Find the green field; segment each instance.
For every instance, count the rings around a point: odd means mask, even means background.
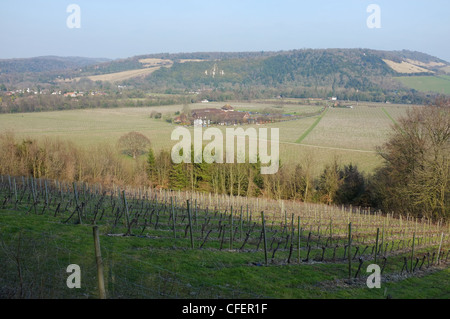
[[[266,260],[261,238],[261,224],[252,199],[246,199],[251,208],[251,219],[241,212],[235,210],[231,219],[226,199],[221,197],[223,205],[205,210],[209,198],[190,194],[176,194],[177,204],[190,196],[197,196],[199,205],[187,219],[185,207],[176,205],[174,210],[168,210],[164,200],[166,193],[147,194],[152,200],[132,198],[133,190],[128,190],[129,219],[124,218],[124,208],[119,206],[122,198],[97,194],[96,189],[90,184],[90,194],[80,184],[78,197],[86,204],[80,211],[76,208],[74,192],[64,192],[49,182],[48,189],[37,180],[25,182],[34,184],[34,194],[17,179],[17,201],[11,200],[8,182],[5,178],[0,185],[0,233],[2,269],[0,276],[0,298],[65,298],[82,299],[99,297],[92,227],[96,224],[99,228],[106,291],[108,298],[240,299],[367,298],[373,299],[426,298],[448,299],[449,270],[447,264],[448,236],[442,247],[442,263],[437,265],[429,259],[406,272],[402,267],[404,257],[410,259],[413,254],[419,260],[428,253],[434,254],[438,250],[440,234],[447,227],[403,221],[379,215],[352,214],[335,207],[317,205],[309,206],[291,202],[286,204],[286,209],[301,216],[303,231],[300,235],[289,220],[287,230],[280,221],[285,220],[275,211],[278,201],[266,202],[266,227],[268,256]],[[375,247],[375,229],[381,224],[386,225],[383,248],[379,253],[380,268],[383,257],[387,257],[382,275],[381,289],[369,289],[366,285],[366,267],[375,261],[370,248]],[[66,267],[71,264],[79,265],[81,270],[81,289],[68,289]],[[349,263],[345,257],[346,225],[349,220],[353,225],[351,280],[348,275]],[[411,251],[410,240],[415,227],[420,231],[415,238],[416,248]],[[333,231],[330,237],[326,227],[332,215]],[[230,237],[230,222],[237,227],[234,237]],[[358,253],[363,261],[359,272]],[[249,240],[244,239],[246,231],[251,235]],[[294,241],[289,240],[291,232],[295,237]],[[301,253],[300,261],[296,253]]]
[[[301,163],[309,159],[313,161],[315,173],[319,171],[334,158],[338,158],[344,164],[351,162],[358,165],[362,171],[369,172],[381,164],[381,159],[377,156],[375,148],[383,144],[388,137],[393,124],[392,119],[397,119],[406,114],[408,106],[384,104],[355,103],[354,108],[330,108],[318,122],[319,116],[305,117],[300,119],[263,125],[254,125],[255,128],[267,127],[280,129],[280,154],[282,163],[286,165]],[[74,110],[36,113],[0,114],[0,132],[13,131],[18,138],[33,138],[40,139],[57,137],[62,140],[69,140],[79,145],[87,147],[97,144],[115,145],[122,134],[132,131],[137,131],[145,135],[150,139],[155,150],[170,149],[176,142],[170,140],[171,133],[176,126],[161,119],[151,119],[149,116],[152,111],[158,111],[167,116],[182,110],[182,105],[155,107]],[[310,114],[321,110],[323,106],[299,105],[291,105],[283,106],[284,113]],[[270,104],[254,102],[250,103],[229,103],[237,109],[257,110],[272,106]],[[225,103],[200,103],[191,105],[191,109],[210,107],[221,107]],[[220,127],[224,132],[227,127]],[[386,111],[392,118],[388,117]]]
[[[441,75],[437,76],[422,76],[400,77],[394,78],[398,80],[403,84],[408,87],[422,92],[434,92],[444,94],[450,94],[450,75]]]

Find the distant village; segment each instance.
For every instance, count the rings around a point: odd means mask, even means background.
[[[263,124],[292,119],[295,117],[289,114],[268,114],[270,113],[263,114],[256,112],[240,111],[233,109],[235,108],[228,104],[220,108],[205,108],[192,110],[187,114],[183,113],[173,119],[173,123],[181,125],[190,125],[207,127],[213,125],[223,125],[227,126],[232,125],[255,124]]]
[[[26,88],[28,89],[19,89],[10,91],[6,91],[5,94],[7,96],[11,96],[23,94],[47,95],[61,95],[65,97],[71,97],[94,96],[104,96],[108,93],[97,91],[84,92],[78,91],[67,92],[63,93],[61,90],[56,90],[52,91],[48,89],[41,89],[41,90]]]

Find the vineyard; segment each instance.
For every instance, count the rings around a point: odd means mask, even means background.
[[[1,297],[49,297],[98,298],[97,266],[93,251],[92,227],[97,226],[100,231],[101,252],[108,298],[261,298],[304,297],[314,283],[342,283],[364,291],[367,266],[371,264],[379,264],[385,282],[423,275],[437,268],[447,272],[450,243],[450,225],[443,220],[387,215],[361,208],[329,206],[208,194],[145,188],[133,189],[105,188],[101,186],[19,177],[2,176],[0,186],[0,218],[1,260],[5,260],[0,281]],[[84,277],[82,293],[67,289],[65,267],[71,263],[80,264]]]

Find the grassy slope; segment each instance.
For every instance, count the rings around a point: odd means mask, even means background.
[[[252,266],[252,262],[261,263],[264,259],[262,252],[235,252],[206,249],[189,250],[189,238],[165,239],[156,231],[149,230],[149,238],[104,236],[111,231],[111,226],[100,226],[103,261],[105,265],[106,287],[111,298],[167,298],[175,296],[179,298],[266,298],[385,298],[385,291],[394,298],[449,298],[449,269],[427,273],[421,272],[422,277],[402,278],[398,281],[383,283],[381,289],[368,289],[363,278],[350,284],[346,283],[347,264],[337,263],[289,265]],[[17,297],[21,287],[25,297],[42,298],[97,298],[95,263],[91,225],[61,224],[61,218],[45,215],[27,214],[25,209],[0,209],[0,231],[3,248],[0,252],[4,267],[0,277],[0,298]],[[71,263],[80,265],[82,272],[82,289],[68,289],[65,284],[67,274],[64,269]],[[17,274],[18,264],[13,256],[19,256],[22,282]],[[20,254],[16,253],[21,241]]]
[[[418,91],[425,92],[430,92],[428,91],[444,94],[450,94],[450,75],[442,75],[440,76],[422,76],[400,77],[395,78],[408,87],[412,88]]]

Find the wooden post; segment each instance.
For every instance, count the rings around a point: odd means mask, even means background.
[[[352,262],[351,251],[352,237],[352,233],[351,235],[352,229],[352,224],[350,221],[348,228],[348,265],[349,279],[351,279],[352,269],[351,270]]]
[[[290,243],[289,252],[288,263],[290,263],[291,258],[293,250],[294,244],[295,227],[294,226],[294,213],[292,213],[291,220],[291,226]]]
[[[241,205],[240,214],[240,222],[239,220],[240,226],[240,231],[239,240],[242,240],[242,236],[243,224],[243,208]]]
[[[415,231],[413,234],[412,246],[411,259],[411,266],[410,271],[413,272],[413,259],[414,255],[415,241]]]
[[[100,299],[106,299],[106,294],[104,282],[103,268],[103,264],[101,254],[100,243],[98,226],[94,226],[93,229],[94,240],[95,252],[97,267],[98,284],[99,294]]]
[[[173,233],[175,239],[176,237],[176,223],[175,219],[174,208],[173,197],[170,197],[171,203],[171,209],[173,224]]]
[[[197,199],[195,199],[194,205],[195,209],[195,213],[194,222],[197,228],[196,228],[198,231],[198,227],[197,216],[198,218],[197,213]]]
[[[249,216],[249,205],[247,204],[246,215],[247,219],[247,223],[248,225],[250,221]]]
[[[73,182],[74,193],[75,197],[76,208],[78,215],[79,220],[79,224],[82,224],[82,220],[80,208],[78,202],[78,194],[77,189],[76,182]]]
[[[48,193],[47,180],[44,181],[45,191],[45,205],[48,206],[49,204]]]
[[[266,231],[265,226],[265,222],[264,213],[262,210],[261,215],[262,220],[263,234],[264,248],[265,262],[266,266],[268,265],[267,248]]]
[[[233,227],[234,229],[233,222],[233,208],[231,205],[230,210],[230,239],[229,248],[230,250],[233,249],[233,232],[234,234]]]
[[[129,214],[127,202],[126,197],[125,190],[123,190],[123,198],[124,208],[126,216],[127,226],[127,231],[126,235],[129,235],[130,231],[131,233],[130,225]]]
[[[378,248],[379,234],[380,230],[378,227],[377,229],[376,241],[375,246],[374,261],[375,265],[377,262]]]
[[[191,248],[194,249],[194,241],[192,227],[192,220],[190,207],[189,202],[189,200],[187,200],[187,209],[189,221],[190,238],[191,242]]]
[[[298,216],[298,251],[297,256],[299,264],[301,260],[300,246],[301,242],[301,218],[302,217]]]
[[[436,264],[439,265],[440,258],[440,254],[443,240],[444,235],[443,231],[441,234],[441,238],[439,247],[436,261]]]
[[[332,218],[330,218],[330,246],[332,246]]]
[[[13,183],[15,198],[15,203],[17,204],[18,199],[17,190],[16,181],[14,177],[13,182]]]

